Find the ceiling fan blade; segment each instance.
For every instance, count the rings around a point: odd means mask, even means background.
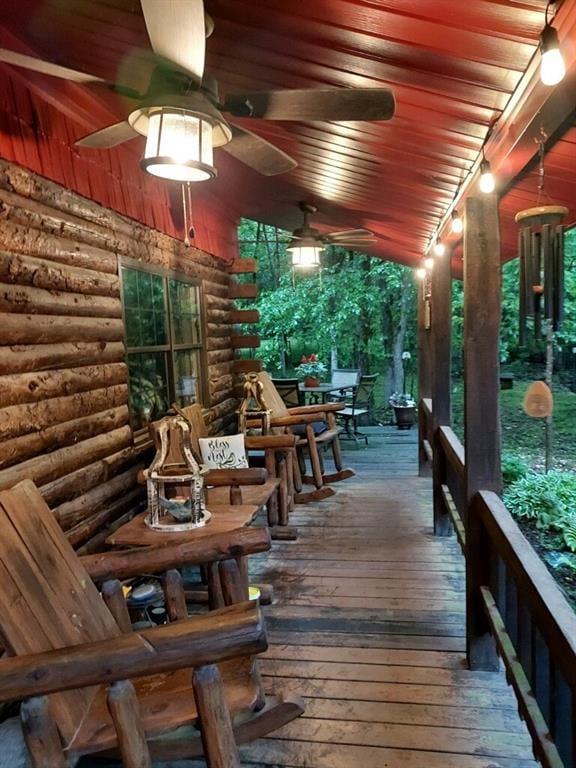
[[[201,83],[204,69],[206,36],[204,10],[202,0],[144,0],[140,0],[148,34],[154,53],[161,57],[193,77],[197,84]]]
[[[344,239],[349,240],[351,239],[356,240],[366,238],[373,239],[374,236],[372,231],[365,229],[351,229],[349,230],[345,230],[328,233],[326,236],[327,239],[335,241]]]
[[[0,48],[0,62],[4,62],[16,66],[21,67],[41,73],[75,82],[81,84],[94,84],[92,83],[109,84],[105,80],[96,76],[80,72],[30,56],[22,54],[6,49]]]
[[[350,248],[358,250],[362,250],[376,244],[378,240],[374,239],[366,240],[358,240],[360,241],[353,240],[347,241],[349,240],[334,242],[329,242],[325,245],[331,245],[346,248]]]
[[[295,168],[297,164],[292,158],[272,144],[253,133],[235,125],[231,125],[233,137],[231,142],[221,147],[232,156],[264,175],[269,176],[285,173]]]
[[[126,121],[107,126],[107,127],[83,137],[75,142],[76,146],[86,147],[96,149],[108,149],[130,140],[139,135]]]
[[[324,89],[318,89],[262,91],[242,95],[236,94],[226,97],[223,110],[240,117],[251,117],[275,120],[310,121],[361,121],[388,120],[394,115],[395,103],[393,92],[386,88],[362,89],[332,88]]]

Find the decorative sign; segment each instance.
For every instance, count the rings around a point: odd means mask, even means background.
[[[523,409],[528,416],[535,418],[546,418],[552,414],[553,408],[553,396],[551,390],[545,382],[541,381],[536,381],[531,384],[526,392],[523,403]]]

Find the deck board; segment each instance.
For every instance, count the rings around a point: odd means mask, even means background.
[[[464,596],[464,565],[456,540],[433,538],[430,481],[416,477],[416,433],[384,428],[371,435],[368,449],[345,448],[345,464],[356,469],[357,476],[336,485],[337,495],[321,503],[298,507],[290,522],[299,528],[299,541],[275,543],[272,552],[254,559],[252,577],[275,584],[276,603],[264,609],[271,643],[261,663],[266,690],[300,693],[308,705],[304,716],[268,737],[242,748],[243,765],[252,768],[267,766],[305,766],[309,768],[398,768],[534,768],[530,739],[518,716],[514,695],[500,673],[470,672],[465,665]]]

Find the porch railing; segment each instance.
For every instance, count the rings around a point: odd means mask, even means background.
[[[432,403],[428,401],[420,408],[424,430],[422,436],[433,446],[435,497],[435,517],[449,516],[468,563],[467,573],[481,574],[478,583],[467,586],[478,591],[476,603],[484,612],[518,701],[519,710],[532,736],[535,755],[545,768],[576,768],[576,614],[549,572],[520,530],[498,495],[488,491],[478,492],[467,509],[464,448],[451,428],[442,426],[433,432]],[[466,546],[467,515],[480,523],[480,546],[472,553]]]

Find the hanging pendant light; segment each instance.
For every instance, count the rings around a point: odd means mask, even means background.
[[[217,172],[213,164],[213,124],[205,115],[184,109],[169,107],[161,107],[150,112],[148,116],[147,136],[144,157],[141,162],[141,167],[151,174],[162,178],[184,182],[199,182],[215,177]]]
[[[490,163],[485,159],[483,159],[480,165],[480,173],[479,186],[481,191],[486,194],[492,193],[495,188],[495,180],[491,170]]]
[[[440,257],[444,256],[446,248],[444,243],[440,240],[437,238],[434,244],[433,248],[433,252],[435,256]]]
[[[461,234],[463,231],[463,221],[461,217],[455,209],[452,213],[451,230],[454,234]]]
[[[545,25],[540,35],[540,49],[541,53],[540,76],[541,80],[544,85],[551,86],[558,84],[565,76],[565,65],[560,48],[558,34],[556,30],[548,20],[548,14],[550,7],[556,0],[550,0],[546,6],[545,19]]]

